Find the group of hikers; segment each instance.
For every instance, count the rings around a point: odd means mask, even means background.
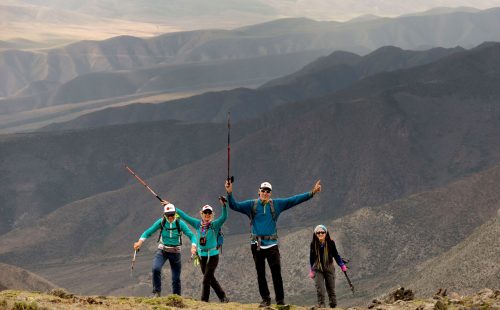
[[[159,219],[141,235],[139,240],[134,243],[134,250],[139,250],[145,240],[159,229],[158,247],[153,260],[152,274],[153,296],[157,297],[161,296],[161,270],[166,261],[170,261],[173,294],[181,295],[181,256],[182,234],[186,235],[191,241],[191,254],[199,258],[201,270],[203,275],[201,301],[209,302],[210,286],[214,289],[220,302],[229,302],[227,295],[215,276],[215,271],[219,261],[218,233],[228,216],[227,205],[232,210],[245,214],[250,218],[251,228],[251,250],[257,273],[259,292],[262,300],[258,307],[267,307],[271,305],[271,297],[266,278],[265,265],[266,259],[270,269],[274,287],[276,305],[285,305],[285,298],[282,279],[279,246],[276,223],[282,212],[310,199],[322,190],[320,181],[316,182],[310,191],[287,198],[281,198],[271,199],[272,185],[268,182],[263,182],[258,189],[258,198],[241,201],[236,201],[233,195],[233,183],[228,179],[225,183],[226,197],[219,197],[222,210],[221,214],[216,220],[213,207],[205,204],[200,211],[200,219],[190,216],[168,201],[161,200],[164,210],[163,217]],[[324,225],[317,225],[314,229],[312,241],[310,245],[310,270],[309,275],[315,282],[319,307],[325,307],[325,285],[329,300],[329,304],[332,308],[336,306],[334,260],[344,272],[346,267],[337,250],[335,243]],[[195,234],[189,229],[186,222],[196,230]]]

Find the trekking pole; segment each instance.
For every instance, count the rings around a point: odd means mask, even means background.
[[[131,277],[133,276],[133,272],[136,258],[136,253],[137,255],[138,250],[134,250],[134,252],[131,264],[131,269],[130,273]]]
[[[343,271],[344,274],[346,278],[351,290],[353,295],[354,295],[354,287],[348,276],[346,271]]]
[[[159,200],[162,201],[164,200],[150,188],[147,183],[143,180],[128,166],[124,164],[125,168],[143,185]]]
[[[230,176],[230,112],[228,112],[228,120],[227,124],[228,128],[228,134],[227,153],[227,181],[231,183],[235,182],[234,181],[234,176]]]

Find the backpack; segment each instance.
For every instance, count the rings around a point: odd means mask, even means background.
[[[177,230],[179,235],[179,245],[182,245],[182,232],[180,228],[179,219],[177,218],[176,217],[175,222],[176,228],[165,228],[165,225],[167,220],[165,216],[163,216],[163,218],[160,225],[161,225],[161,228],[159,233],[157,242],[160,242],[161,237],[163,229],[170,230]]]
[[[217,244],[216,249],[220,249],[222,253],[222,249],[221,249],[224,242],[224,233],[223,235],[222,227],[220,227],[216,234],[217,238]],[[215,234],[215,229],[210,225],[212,229],[214,232]]]

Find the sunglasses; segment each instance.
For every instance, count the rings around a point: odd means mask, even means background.
[[[260,189],[260,192],[265,193],[271,193],[271,190],[267,189]]]
[[[201,213],[205,214],[212,214],[212,211],[208,210],[206,210]]]
[[[315,233],[317,234],[315,235],[322,235],[327,233],[323,231],[319,231]]]

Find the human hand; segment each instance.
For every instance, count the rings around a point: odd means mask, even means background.
[[[232,192],[232,183],[228,180],[226,180],[225,184],[226,192],[229,194],[233,193]]]
[[[138,251],[142,245],[143,241],[142,240],[138,240],[140,241],[135,242],[133,246],[134,248],[134,250]]]
[[[197,250],[196,252],[196,245],[194,244],[192,244],[191,249],[191,253],[192,255],[196,254]]]
[[[347,269],[346,265],[342,265],[341,268],[342,271],[345,272],[347,271]]]
[[[315,275],[315,272],[312,270],[310,270],[309,275],[310,278],[313,279],[314,279]]]
[[[322,181],[318,180],[313,187],[312,192],[313,195],[321,191],[321,186],[320,182]]]
[[[161,204],[164,206],[168,204],[169,204],[169,202],[165,200],[161,200]]]

